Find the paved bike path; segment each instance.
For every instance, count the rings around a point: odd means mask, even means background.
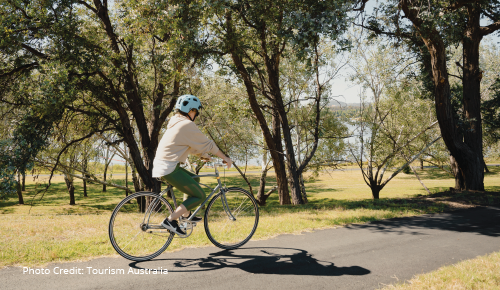
[[[0,288],[5,289],[171,289],[177,288],[218,289],[301,289],[312,287],[318,289],[373,289],[396,282],[410,279],[413,275],[433,271],[440,267],[500,250],[500,207],[482,207],[446,213],[407,218],[400,218],[294,235],[282,235],[266,241],[251,241],[241,249],[230,251],[223,251],[215,247],[193,248],[171,253],[164,253],[153,261],[133,263],[122,258],[101,258],[86,262],[53,264],[41,269],[51,274],[35,274],[23,273],[23,268],[7,268],[0,271]],[[80,274],[70,274],[72,270],[78,272],[80,268]],[[62,274],[65,269],[68,274]]]

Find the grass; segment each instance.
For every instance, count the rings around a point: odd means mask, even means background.
[[[116,255],[107,237],[107,228],[111,211],[125,195],[124,190],[108,187],[107,192],[102,192],[102,185],[88,184],[88,197],[84,197],[81,184],[77,182],[75,192],[77,205],[69,206],[69,197],[64,183],[56,178],[53,185],[40,200],[41,195],[35,196],[35,191],[41,187],[30,180],[24,193],[25,203],[33,201],[33,205],[17,205],[17,197],[12,197],[6,201],[0,201],[0,267],[16,265],[29,266],[39,266],[47,263],[90,259],[95,257]],[[442,203],[446,196],[432,196],[429,200],[426,193],[413,175],[400,174],[382,190],[380,200],[372,201],[370,190],[362,180],[360,172],[356,170],[346,170],[322,174],[314,181],[306,183],[309,203],[302,206],[279,206],[277,194],[271,195],[266,206],[260,208],[261,215],[258,229],[253,239],[267,239],[283,233],[295,233],[396,217],[412,216],[427,213],[441,212],[452,208],[451,204]],[[419,173],[425,184],[435,193],[440,192],[455,184],[451,176],[443,175],[436,169],[428,169]],[[204,232],[202,226],[198,226],[189,239],[175,239],[167,251],[178,250],[187,247],[195,247],[211,245]],[[494,167],[485,177],[486,189],[500,191],[500,167]],[[248,188],[243,179],[237,175],[232,174],[220,179],[229,185]],[[254,190],[258,187],[259,176],[255,174],[249,176]],[[268,179],[268,187],[276,184],[272,174]],[[202,182],[214,185],[216,179],[206,178]],[[497,202],[496,196],[492,194],[492,198],[482,202]],[[124,180],[113,180],[113,182],[124,184]]]
[[[491,254],[464,261],[453,265],[443,267],[433,272],[416,276],[412,279],[404,283],[394,285],[390,285],[384,288],[385,289],[470,289],[500,289],[500,276],[499,272],[500,266],[500,252],[496,252]]]

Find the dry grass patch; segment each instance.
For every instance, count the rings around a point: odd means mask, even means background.
[[[390,285],[382,289],[397,289],[401,290],[406,289],[500,289],[500,251],[489,255],[481,256],[474,259],[463,261],[454,265],[442,267],[436,271],[426,274],[416,276],[412,279],[404,284]]]

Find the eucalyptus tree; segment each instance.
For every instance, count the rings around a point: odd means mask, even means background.
[[[358,146],[350,150],[360,169],[365,182],[371,188],[373,199],[379,199],[381,190],[402,170],[426,151],[431,146],[441,138],[438,133],[431,130],[437,123],[428,101],[424,100],[419,96],[415,86],[408,82],[405,74],[412,70],[412,64],[411,60],[401,47],[392,47],[380,41],[358,41],[355,57],[350,64],[354,71],[350,79],[363,86],[365,99],[360,115],[356,122],[359,141]],[[390,176],[384,179],[384,175],[388,169],[396,165],[401,158],[405,161]],[[419,140],[431,139],[431,142],[415,142]],[[370,93],[365,95],[366,90]]]
[[[291,131],[297,164],[303,170],[297,170],[303,200],[307,203],[307,195],[304,183],[303,173],[312,169],[315,175],[321,168],[336,166],[341,155],[345,148],[343,140],[347,135],[347,127],[343,124],[341,119],[333,115],[328,106],[335,98],[332,82],[338,77],[341,70],[347,65],[346,54],[339,51],[335,43],[325,38],[315,45],[312,45],[313,53],[313,59],[304,61],[295,56],[291,55],[284,59],[281,70],[282,88],[286,102],[290,104],[288,111]]]
[[[75,144],[91,136],[96,132],[114,131],[129,146],[131,158],[141,178],[148,189],[156,189],[160,185],[150,176],[161,127],[174,106],[177,96],[183,92],[184,80],[182,75],[186,67],[193,64],[191,44],[183,39],[189,39],[191,34],[196,33],[196,24],[189,21],[190,4],[186,3],[182,12],[168,2],[147,1],[67,0],[30,1],[22,0],[9,0],[0,2],[0,23],[3,28],[0,32],[0,100],[14,105],[24,110],[23,118],[16,130],[16,136],[11,144],[17,164],[24,164],[46,145],[55,123],[59,122],[68,111],[86,115],[93,126],[93,131],[69,142]],[[139,137],[138,143],[134,135]]]
[[[299,177],[307,163],[297,164],[293,143],[288,112],[290,105],[282,91],[281,78],[281,61],[289,55],[294,54],[307,59],[314,59],[314,48],[319,41],[321,35],[337,40],[348,25],[347,11],[352,9],[353,3],[348,1],[319,1],[315,0],[283,1],[264,1],[258,0],[246,1],[206,0],[204,24],[210,32],[215,32],[209,39],[214,42],[211,46],[214,55],[220,56],[217,60],[237,75],[246,88],[250,107],[257,119],[270,153],[277,176],[280,204],[290,203],[287,182],[285,163],[288,168],[292,201],[295,205],[303,203],[300,190]],[[271,127],[264,115],[264,110],[269,110],[272,116]],[[283,140],[285,150],[281,149]]]
[[[436,112],[443,139],[451,155],[457,189],[484,190],[482,121],[481,116],[481,82],[483,73],[479,63],[480,57],[480,43],[485,36],[497,32],[500,28],[500,2],[496,0],[434,1],[425,2],[410,0],[386,1],[378,7],[375,14],[368,17],[363,25],[378,34],[384,34],[399,39],[403,39],[421,58],[425,70],[428,76],[428,84],[432,88]],[[451,65],[448,60],[447,47],[461,43],[463,59],[458,64],[461,71],[461,87],[454,91],[450,84],[450,74],[449,69]],[[459,106],[454,106],[453,101],[454,97],[459,99]],[[483,27],[480,22],[482,18],[488,23]]]

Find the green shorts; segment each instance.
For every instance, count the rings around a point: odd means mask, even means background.
[[[182,204],[189,210],[194,209],[204,201],[206,197],[205,193],[199,184],[200,178],[192,178],[195,174],[185,169],[180,167],[180,164],[177,165],[173,172],[169,174],[162,177],[162,180],[166,181],[177,189],[184,193],[184,201]]]

